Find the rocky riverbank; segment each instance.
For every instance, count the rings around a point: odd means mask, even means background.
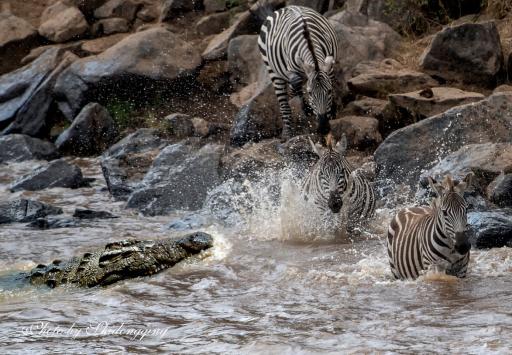
[[[257,15],[257,3],[244,1],[108,0],[86,1],[48,0],[45,7],[23,7],[17,2],[7,0],[0,15],[0,148],[0,165],[7,170],[12,162],[39,160],[37,169],[8,183],[12,192],[54,188],[79,188],[92,182],[69,157],[99,157],[108,192],[115,200],[126,201],[126,207],[147,216],[166,215],[177,210],[201,211],[229,196],[214,194],[218,187],[231,180],[232,194],[244,193],[244,183],[292,167],[299,175],[316,160],[306,136],[315,131],[315,121],[301,114],[298,103],[294,107],[296,136],[284,143],[279,143],[280,123],[277,103],[257,48],[257,36],[261,20]],[[478,179],[468,198],[472,203],[469,220],[474,232],[474,247],[512,246],[512,86],[508,85],[512,70],[511,42],[512,13],[492,7],[462,7],[464,11],[446,13],[446,26],[430,27],[411,37],[390,13],[378,8],[387,6],[385,1],[325,1],[273,0],[269,3],[276,8],[289,4],[307,4],[326,14],[337,32],[341,50],[335,66],[337,118],[330,122],[335,139],[345,133],[349,142],[349,160],[357,167],[366,163],[379,191],[382,206],[393,208],[401,201],[425,197],[424,176],[450,173],[459,178],[472,170]],[[0,223],[31,222],[27,228],[55,228],[80,224],[78,217],[56,217],[61,208],[29,199],[12,198],[0,204]]]

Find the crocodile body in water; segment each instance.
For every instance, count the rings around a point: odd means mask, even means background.
[[[205,233],[197,232],[178,239],[146,240],[128,240],[110,243],[103,248],[91,253],[85,253],[80,257],[75,257],[67,261],[54,260],[50,265],[39,265],[29,272],[21,274],[21,278],[28,280],[33,285],[46,285],[52,288],[66,284],[76,285],[82,287],[89,287],[109,285],[118,281],[136,277],[152,275],[173,266],[182,260],[209,248],[213,246],[213,238]]]

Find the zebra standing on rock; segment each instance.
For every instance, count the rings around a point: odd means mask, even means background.
[[[388,231],[387,246],[390,265],[393,275],[398,279],[415,279],[424,271],[431,268],[458,277],[465,277],[467,270],[471,248],[467,231],[467,204],[463,197],[464,190],[470,183],[472,175],[470,172],[461,183],[453,181],[450,176],[446,176],[440,185],[429,177],[429,184],[437,195],[429,207],[414,207],[404,209],[398,212],[391,222]]]
[[[334,213],[342,213],[343,223],[351,225],[355,222],[359,222],[364,221],[373,216],[375,211],[375,195],[373,185],[359,170],[354,170],[344,156],[347,146],[347,141],[345,135],[334,147],[330,133],[327,137],[327,149],[321,151],[322,147],[314,145],[310,140],[313,150],[319,157],[319,159],[309,172],[305,179],[302,187],[306,200],[311,201],[322,211],[330,211]]]
[[[266,18],[261,28],[258,43],[263,60],[268,70],[280,107],[280,111],[283,122],[282,141],[291,138],[291,130],[290,126],[291,112],[287,90],[290,85],[291,97],[298,96],[301,100],[303,111],[307,114],[314,113],[318,119],[318,133],[326,135],[330,130],[329,120],[335,115],[335,106],[333,102],[333,67],[337,53],[337,38],[333,28],[326,18],[312,9],[300,6],[287,6],[275,12]],[[304,101],[302,87],[306,80],[306,87],[308,103]]]

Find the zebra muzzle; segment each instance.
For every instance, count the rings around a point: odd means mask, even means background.
[[[329,133],[331,129],[330,127],[329,118],[327,114],[322,114],[317,116],[318,120],[318,125],[317,132],[320,134],[325,135]]]
[[[454,247],[458,254],[465,254],[471,249],[471,245],[468,237],[468,233],[466,232],[456,232],[455,235],[455,245]]]
[[[328,206],[333,213],[338,213],[341,209],[343,205],[342,197],[340,195],[336,194],[331,194],[328,201]]]

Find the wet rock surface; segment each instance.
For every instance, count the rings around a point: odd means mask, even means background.
[[[491,201],[497,205],[501,207],[512,207],[512,173],[502,174],[493,182],[492,187],[488,193]],[[512,161],[509,161],[510,163],[507,170],[510,172],[512,171]]]
[[[18,276],[34,285],[45,285],[52,288],[68,284],[83,287],[106,286],[122,280],[152,275],[171,267],[183,260],[213,246],[213,238],[207,233],[197,232],[180,238],[172,238],[157,240],[126,240],[107,244],[104,248],[85,253],[81,256],[66,261],[56,260],[47,265],[39,265],[28,273],[23,273]]]
[[[59,153],[54,144],[47,141],[20,134],[10,134],[12,135],[0,136],[0,163],[11,162],[17,162],[29,160],[52,160],[59,157]]]
[[[161,215],[169,213],[174,210],[196,210],[201,208],[207,195],[208,191],[220,183],[220,174],[219,170],[220,158],[225,146],[216,144],[208,144],[198,149],[192,144],[184,142],[167,146],[161,151],[144,177],[138,189],[131,194],[127,203],[127,208],[135,208],[147,215]]]
[[[55,143],[60,152],[80,156],[87,156],[100,154],[117,140],[118,132],[115,123],[106,109],[102,106],[96,103],[89,103],[84,107],[76,118],[72,122],[70,127],[60,134]]]
[[[44,217],[50,215],[57,215],[63,213],[62,209],[57,207],[53,206],[37,201],[26,199],[17,200],[6,202],[0,202],[0,224],[6,223],[23,222],[28,222],[36,220],[41,217]]]
[[[168,142],[160,137],[157,131],[152,129],[140,129],[121,140],[111,147],[102,155],[101,162],[102,171],[109,191],[116,199],[127,199],[131,192],[137,187],[152,164],[153,161],[160,151]]]
[[[505,246],[512,247],[512,210],[490,210],[492,211],[476,212],[472,212],[468,213],[468,221],[471,231],[471,235],[470,240],[473,247],[480,248],[492,248],[496,247],[500,248]]]
[[[22,190],[35,191],[53,187],[76,188],[88,185],[88,180],[84,179],[81,170],[78,166],[69,163],[62,159],[51,161],[47,166],[42,166],[36,169],[31,173],[14,182],[10,187],[10,191],[18,191]]]

